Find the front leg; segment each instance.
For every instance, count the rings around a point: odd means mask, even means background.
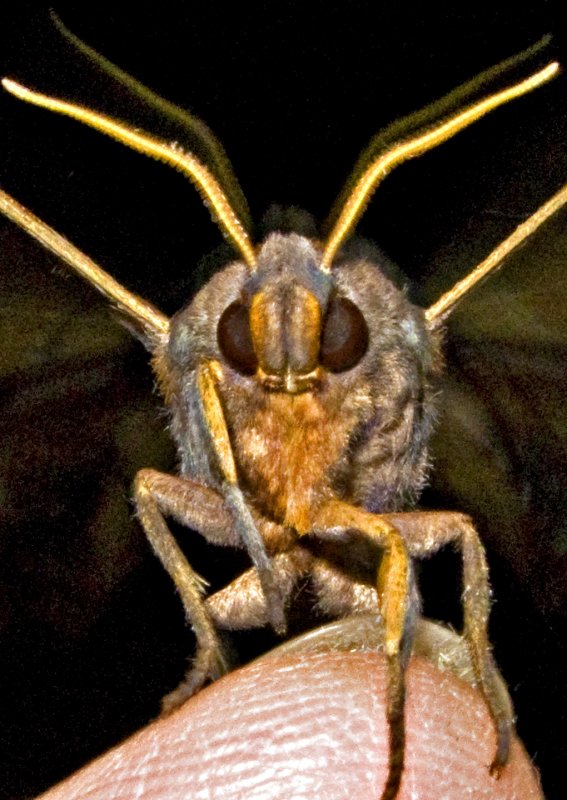
[[[270,620],[268,604],[256,568],[250,568],[225,587],[221,589],[207,599],[205,604],[211,618],[217,628],[232,630],[245,630],[263,627],[269,624]],[[295,544],[288,552],[278,553],[271,559],[274,578],[284,602],[287,601],[294,586],[300,578],[312,572],[316,560],[309,551]]]
[[[222,373],[221,365],[215,360],[201,362],[197,370],[197,386],[205,422],[203,433],[208,438],[211,452],[215,456],[216,464],[222,480],[222,492],[225,503],[230,510],[235,528],[257,571],[264,595],[266,599],[270,623],[277,633],[284,634],[286,629],[283,599],[274,577],[271,562],[264,542],[238,483],[237,469],[217,383]]]
[[[461,512],[415,512],[386,514],[382,517],[396,527],[402,536],[410,554],[414,557],[421,558],[431,555],[448,543],[456,543],[460,550],[463,563],[463,605],[464,617],[463,636],[468,645],[477,684],[485,699],[496,729],[497,743],[496,751],[490,770],[496,774],[508,761],[511,734],[513,727],[513,708],[508,694],[502,691],[502,684],[492,658],[487,629],[490,607],[490,590],[488,578],[488,570],[484,548],[470,518]]]
[[[219,494],[191,480],[163,474],[151,469],[144,469],[137,474],[134,489],[134,496],[138,517],[154,551],[174,582],[182,602],[187,620],[193,629],[197,640],[197,651],[191,668],[181,684],[162,700],[162,710],[166,713],[174,709],[195,692],[207,681],[217,679],[228,670],[228,664],[203,597],[205,582],[191,567],[165,522],[164,514],[169,514],[185,525],[199,531],[206,539],[214,543],[236,546],[242,546],[234,529],[231,516]]]
[[[339,500],[330,500],[320,509],[313,521],[313,532],[327,539],[329,531],[335,528],[356,529],[382,549],[383,555],[377,578],[377,589],[381,614],[384,621],[385,652],[388,669],[387,704],[387,718],[389,733],[389,764],[387,781],[382,794],[382,800],[394,800],[398,792],[404,765],[405,741],[405,669],[410,650],[407,631],[412,593],[411,565],[405,543],[393,524],[383,517]]]

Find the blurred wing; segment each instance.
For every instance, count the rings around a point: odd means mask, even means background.
[[[567,300],[566,260],[567,250],[567,213],[564,209],[538,232],[525,248],[511,257],[501,271],[463,301],[450,320],[447,341],[448,368],[439,430],[435,437],[433,486],[481,522],[491,549],[503,557],[542,611],[558,611],[567,601],[567,438]]]

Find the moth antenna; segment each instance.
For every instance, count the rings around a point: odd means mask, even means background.
[[[357,181],[340,214],[326,242],[320,268],[326,272],[330,271],[333,259],[340,246],[349,235],[361,216],[371,196],[379,184],[395,167],[411,158],[421,155],[451,138],[477,120],[494,109],[536,88],[556,75],[560,68],[558,62],[552,62],[542,69],[523,80],[493,94],[442,120],[434,126],[417,131],[413,136],[395,143],[376,156]]]
[[[190,137],[191,147],[197,157],[204,161],[216,177],[234,210],[246,228],[250,230],[252,224],[247,200],[234,173],[228,156],[220,141],[203,121],[175,104],[163,98],[99,53],[66,27],[54,10],[50,10],[50,15],[55,27],[67,42],[104,73],[161,115],[182,128]]]
[[[22,228],[46,248],[57,256],[93,285],[134,323],[135,327],[141,330],[151,349],[169,336],[169,319],[151,304],[128,290],[61,235],[6,193],[0,190],[0,211]]]
[[[431,329],[441,326],[446,319],[463,297],[478,283],[483,280],[490,274],[499,269],[506,257],[524,242],[544,223],[563,206],[567,203],[567,184],[525,221],[518,226],[511,235],[502,242],[464,278],[456,284],[425,311],[425,315],[427,323]]]
[[[196,187],[220,228],[238,249],[249,268],[254,271],[256,262],[254,249],[247,232],[233,210],[227,198],[219,184],[206,167],[191,152],[185,152],[177,146],[133,129],[110,118],[80,106],[35,92],[5,77],[1,83],[7,91],[25,102],[74,118],[124,144],[136,151],[168,164],[186,175]]]
[[[322,230],[327,233],[331,230],[359,178],[377,156],[402,138],[406,139],[432,125],[438,120],[460,110],[490,92],[502,87],[495,86],[495,82],[506,80],[510,83],[514,80],[513,73],[518,72],[517,78],[526,77],[524,64],[529,61],[532,65],[531,71],[535,70],[534,59],[547,49],[552,38],[549,34],[528,48],[490,67],[423,108],[394,121],[374,135],[367,146],[362,152],[335,202]]]

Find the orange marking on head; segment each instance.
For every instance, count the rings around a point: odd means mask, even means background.
[[[320,347],[322,319],[321,307],[318,300],[310,291],[302,289],[304,287],[297,287],[303,291],[300,291],[301,301],[298,305],[298,313],[295,315],[293,333],[302,337],[303,341],[307,343],[308,347],[307,354],[310,366],[308,371],[312,371],[317,365]]]
[[[317,366],[320,347],[322,320],[322,311],[319,302],[313,293],[300,284],[294,282],[282,291],[281,287],[260,291],[253,297],[250,310],[250,325],[253,343],[260,369],[268,376],[282,375],[287,371],[296,375],[303,375],[313,372]]]

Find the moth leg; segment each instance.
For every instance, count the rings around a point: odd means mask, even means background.
[[[317,597],[318,608],[325,614],[334,618],[338,618],[363,613],[369,613],[375,616],[379,607],[379,600],[376,586],[355,580],[342,569],[323,558],[316,558],[311,569],[311,578],[313,590]]]
[[[217,628],[233,630],[243,630],[262,627],[269,624],[269,612],[260,580],[256,570],[251,568],[238,577],[228,585],[205,600],[206,609]],[[298,579],[310,571],[313,556],[301,547],[295,547],[291,551],[276,555],[272,561],[274,577],[283,598],[286,602]]]
[[[497,735],[496,752],[490,770],[497,774],[508,760],[511,734],[513,727],[513,708],[507,692],[503,692],[498,672],[492,658],[487,628],[490,608],[490,590],[485,552],[483,546],[470,518],[461,512],[412,512],[396,514],[384,514],[385,518],[399,530],[411,555],[415,557],[430,556],[447,543],[456,543],[460,550],[463,564],[463,610],[464,616],[463,637],[467,642],[477,684],[484,697],[494,723]]]
[[[338,500],[331,500],[322,506],[312,522],[313,532],[323,534],[332,528],[356,529],[382,548],[383,554],[377,577],[377,589],[385,634],[385,652],[388,672],[386,713],[389,733],[389,763],[387,780],[382,794],[382,800],[394,800],[398,792],[403,770],[405,749],[405,669],[410,649],[407,645],[406,626],[412,591],[411,565],[405,543],[393,524],[382,517]]]
[[[283,600],[273,574],[272,565],[263,539],[238,484],[237,471],[218,386],[218,382],[222,377],[222,367],[217,361],[211,360],[200,363],[197,372],[197,383],[205,424],[212,451],[216,455],[217,467],[222,478],[222,495],[232,515],[235,528],[257,571],[266,599],[270,622],[275,631],[281,634],[285,633],[286,625]]]
[[[366,614],[376,618],[379,601],[378,593],[376,587],[363,581],[355,580],[340,568],[329,562],[324,558],[318,557],[314,561],[310,571],[313,589],[317,596],[319,609],[324,613],[335,618]],[[411,569],[409,601],[407,609],[403,642],[403,647],[413,653],[414,632],[420,620],[420,599],[413,573]]]
[[[222,497],[209,489],[189,480],[163,474],[151,469],[144,469],[137,473],[134,488],[134,499],[139,520],[154,551],[173,580],[181,599],[187,619],[194,631],[197,641],[197,651],[191,668],[180,686],[162,700],[162,711],[166,713],[174,709],[201,687],[206,680],[213,680],[226,672],[228,665],[213,623],[206,608],[203,596],[205,582],[193,570],[166,524],[163,514],[170,514],[183,523],[198,530],[207,539],[229,545],[238,544],[238,536],[233,532],[230,512],[225,508]]]

